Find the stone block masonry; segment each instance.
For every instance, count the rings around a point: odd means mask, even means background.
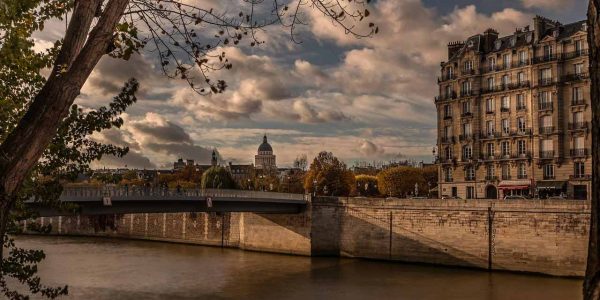
[[[584,201],[558,200],[531,201],[445,200],[392,200],[357,198],[315,198],[303,213],[286,215],[242,213],[170,213],[101,216],[89,217],[84,216],[41,218],[35,222],[52,225],[52,233],[66,235],[85,235],[108,236],[155,240],[237,248],[249,250],[312,256],[340,256],[470,267],[486,269],[533,272],[561,276],[580,276],[584,275],[591,207]]]

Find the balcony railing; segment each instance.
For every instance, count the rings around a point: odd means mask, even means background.
[[[538,104],[538,109],[541,110],[553,110],[553,102],[551,101],[540,101]]]
[[[456,99],[457,99],[457,93],[453,91],[449,94],[445,94],[435,97],[435,100],[436,102],[449,100]]]
[[[530,64],[529,60],[521,60],[517,62],[517,67],[521,67],[526,66]]]
[[[573,122],[568,124],[569,131],[570,130],[585,130],[589,128],[588,122]]]
[[[466,118],[471,117],[473,116],[472,112],[464,112],[462,113],[461,114],[461,118]]]
[[[529,152],[525,151],[527,152],[517,153],[512,157],[515,159],[530,159],[531,157],[531,152]]]
[[[588,149],[583,148],[581,149],[571,149],[570,152],[571,157],[587,157],[588,155]]]
[[[531,135],[532,133],[532,129],[530,128],[521,128],[523,129],[518,129],[512,132],[512,135],[522,136]]]
[[[573,106],[585,105],[586,103],[587,102],[583,99],[573,99],[571,103],[572,107]]]
[[[444,120],[452,119],[452,114],[445,114],[444,116]]]
[[[465,162],[467,161],[471,161],[473,158],[473,156],[471,155],[464,155],[461,157],[461,161]]]
[[[516,111],[523,111],[527,110],[527,106],[525,105],[517,105],[516,109],[518,110]]]
[[[500,137],[500,133],[498,132],[481,132],[480,135],[480,139],[492,139]]]
[[[539,128],[539,133],[542,134],[550,134],[554,133],[554,126],[544,126]]]
[[[463,97],[476,96],[478,93],[477,94],[475,90],[464,90],[460,92],[461,97]]]
[[[544,174],[543,177],[544,180],[553,180],[555,179],[555,175]]]
[[[565,53],[561,54],[561,58],[565,60],[570,59],[576,58],[578,57],[585,56],[589,55],[589,50],[587,49],[581,49],[581,50]]]
[[[554,84],[556,82],[552,79],[554,78],[543,78],[538,80],[538,85],[543,87],[545,86],[549,86]]]
[[[517,179],[528,179],[528,176],[525,174],[518,174],[517,177]]]
[[[471,134],[462,134],[460,135],[459,136],[459,141],[463,142],[466,141],[471,141],[473,139],[473,135]]]
[[[570,175],[569,178],[571,180],[591,180],[592,178],[592,176],[591,175],[583,174],[573,174],[575,175]]]
[[[558,59],[558,56],[553,54],[549,54],[551,55],[546,55],[535,57],[533,59],[533,63],[536,64],[548,62],[554,61]]]
[[[453,136],[449,136],[451,137],[441,137],[440,142],[444,144],[455,143],[455,137]]]
[[[440,77],[438,77],[438,82],[442,82],[450,80],[452,80],[456,79],[456,75],[454,73],[450,74],[446,73],[447,74],[442,74],[442,76]]]
[[[540,151],[540,158],[546,158],[544,159],[554,158],[555,151],[554,153],[553,149],[552,151]]]
[[[478,73],[477,70],[478,69],[472,68],[470,69],[462,69],[461,71],[461,75],[476,75]]]
[[[493,181],[498,180],[498,177],[495,175],[486,175],[485,178],[486,181]]]
[[[587,73],[578,73],[574,74],[568,74],[563,76],[561,80],[563,82],[571,82],[583,80],[589,78],[589,74]]]
[[[511,180],[512,178],[512,176],[507,174],[503,174],[502,176],[502,180]]]
[[[465,181],[475,181],[476,179],[476,177],[474,176],[465,176]]]
[[[515,83],[509,84],[509,89],[527,88],[530,87],[530,81],[526,80],[527,81],[523,81]]]

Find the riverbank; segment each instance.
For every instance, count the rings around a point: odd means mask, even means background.
[[[52,234],[119,237],[236,248],[247,250],[311,256],[336,256],[423,263],[474,268],[538,273],[559,276],[582,276],[585,268],[589,220],[589,206],[586,202],[562,200],[527,201],[445,200],[397,200],[337,198],[316,198],[301,214],[207,213],[139,214],[90,217],[83,216],[42,218],[35,221],[39,225],[52,224]]]

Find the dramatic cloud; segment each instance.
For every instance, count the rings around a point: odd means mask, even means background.
[[[569,8],[574,2],[574,0],[522,0],[524,6],[528,8],[535,7],[554,10],[565,9]]]

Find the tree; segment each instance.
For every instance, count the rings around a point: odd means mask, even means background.
[[[304,187],[306,191],[314,191],[317,195],[338,196],[348,196],[353,193],[355,186],[355,179],[353,173],[347,168],[346,164],[341,161],[330,152],[322,151],[314,159],[309,168],[304,180]]]
[[[595,299],[600,299],[600,245],[598,244],[600,240],[600,138],[600,31],[600,0],[590,0],[588,10],[588,43],[590,51],[589,62],[589,66],[591,81],[591,98],[592,120],[592,190],[590,231],[586,273],[584,281],[584,299],[588,300]]]
[[[301,155],[296,157],[296,158],[293,163],[293,167],[297,169],[299,169],[305,172],[308,165],[308,161],[306,153]]]
[[[55,188],[65,170],[85,169],[90,160],[99,159],[105,154],[123,155],[128,149],[95,143],[88,135],[94,132],[123,124],[118,114],[135,100],[133,93],[138,83],[132,80],[125,86],[121,101],[88,114],[72,106],[82,87],[101,58],[107,55],[119,59],[128,59],[147,46],[156,56],[165,76],[183,79],[197,92],[204,95],[223,92],[227,86],[223,80],[211,80],[208,75],[212,70],[233,68],[219,47],[225,45],[237,45],[247,40],[250,47],[262,43],[255,33],[279,23],[289,30],[292,40],[297,41],[298,28],[308,23],[305,13],[310,9],[317,10],[348,33],[356,37],[370,36],[379,30],[372,22],[362,28],[355,25],[368,17],[367,2],[346,0],[342,1],[320,0],[292,1],[250,1],[245,10],[231,14],[200,6],[213,1],[143,0],[13,0],[0,2],[0,136],[0,234],[6,242],[6,233],[13,218],[11,211],[20,199],[26,199],[35,189],[29,187],[36,174],[48,171],[57,178],[49,182]],[[68,12],[70,16],[64,37],[44,53],[35,53],[32,35],[35,31],[42,30],[46,21],[55,18],[63,19]],[[10,256],[6,261],[0,246],[0,283],[5,283],[4,275],[15,275],[6,270],[15,262]],[[18,294],[12,293],[3,285],[3,291],[8,297],[19,298]],[[39,70],[50,69],[49,75],[45,78]],[[41,159],[49,154],[55,154],[49,162]],[[93,126],[71,126],[72,122]],[[30,286],[32,291],[40,291],[34,286]]]
[[[427,185],[427,188],[430,189],[435,188],[438,184],[438,167],[434,165],[435,166],[430,166],[422,168],[422,174],[425,181]]]
[[[357,193],[362,196],[375,196],[379,195],[379,191],[377,185],[377,178],[376,176],[368,175],[361,175],[363,174],[355,176],[355,178],[357,185]]]
[[[204,172],[201,179],[201,189],[236,189],[236,184],[228,170],[222,167],[218,166],[213,166]]]
[[[416,168],[405,166],[399,166],[386,169],[380,172],[377,176],[378,185],[380,193],[389,196],[404,197],[415,192],[415,184],[418,184],[420,194],[427,186],[421,170]]]

